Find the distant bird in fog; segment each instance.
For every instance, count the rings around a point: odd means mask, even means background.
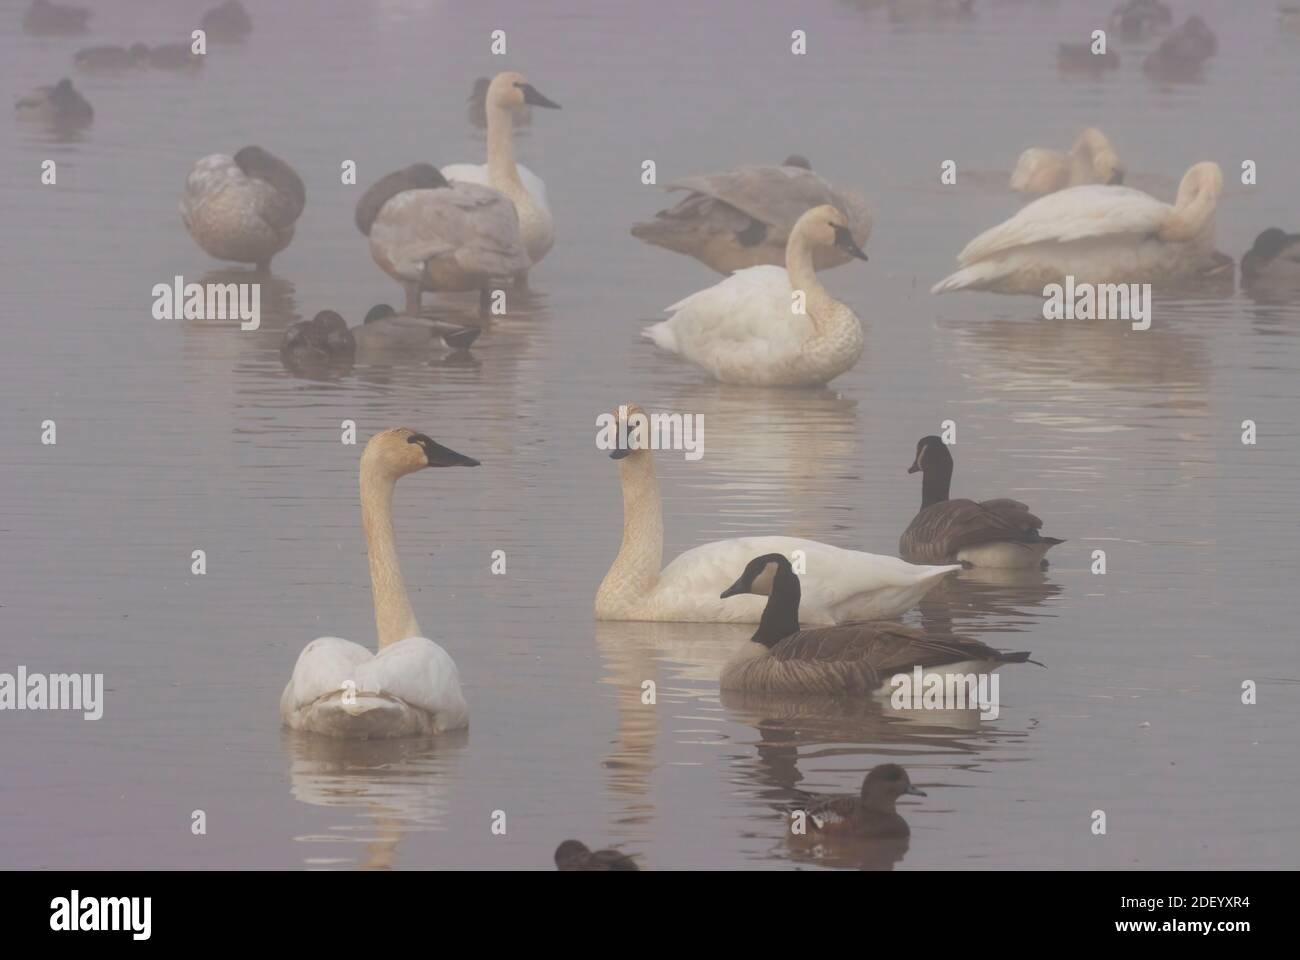
[[[93,120],[94,112],[90,104],[73,86],[69,79],[65,78],[54,85],[40,87],[16,101],[16,112],[21,119],[36,121],[64,128],[77,128],[89,125]]]
[[[1010,183],[1011,189],[1028,194],[1045,194],[1069,187],[1087,184],[1122,184],[1125,170],[1113,146],[1105,134],[1095,127],[1089,127],[1082,132],[1068,153],[1040,148],[1030,148],[1023,151],[1011,176]]]
[[[1108,33],[1118,36],[1127,41],[1140,41],[1152,35],[1169,29],[1173,22],[1173,13],[1167,5],[1159,0],[1127,0],[1112,11],[1108,18],[1106,26]]]
[[[155,69],[172,70],[196,70],[203,66],[206,56],[194,53],[190,44],[186,43],[163,44],[148,49],[148,64]]]
[[[1241,259],[1242,287],[1266,293],[1285,294],[1289,298],[1300,292],[1300,234],[1289,234],[1274,226],[1263,231],[1257,236],[1251,249]]]
[[[1098,77],[1105,71],[1118,69],[1122,64],[1118,53],[1110,49],[1101,54],[1093,53],[1092,44],[1085,42],[1079,43],[1062,43],[1058,45],[1057,62],[1058,70],[1063,73],[1075,73]]]
[[[342,316],[334,311],[325,310],[318,313],[311,319],[296,322],[286,329],[280,348],[281,359],[287,369],[297,374],[319,375],[332,371],[345,372],[352,365],[356,351],[356,343]]]
[[[196,162],[187,178],[180,206],[183,222],[195,242],[213,257],[224,260],[255,264],[259,272],[269,270],[272,257],[286,247],[293,238],[295,225],[304,208],[306,199],[304,182],[288,163],[258,146],[246,146],[234,155],[212,154]]]
[[[812,207],[830,203],[848,216],[853,239],[862,248],[869,239],[873,220],[865,198],[854,192],[837,188],[813,172],[807,158],[793,154],[780,166],[744,166],[718,173],[686,177],[665,185],[668,191],[687,191],[687,195],[673,207],[658,212],[653,220],[637,223],[630,229],[633,236],[648,243],[691,256],[723,275],[762,264],[784,266],[788,236],[801,215]],[[852,256],[846,250],[822,248],[814,251],[816,269],[827,269],[850,262]]]
[[[547,200],[545,185],[542,179],[515,161],[513,139],[514,111],[525,106],[559,109],[560,105],[543,95],[519,72],[504,72],[494,77],[485,95],[487,118],[487,163],[482,165],[462,163],[446,165],[441,171],[448,180],[457,183],[488,186],[509,198],[516,208],[521,238],[532,267],[541,261],[552,247],[554,240],[554,224]],[[526,286],[528,272],[525,268],[514,277],[516,285]]]
[[[91,11],[84,8],[56,4],[45,0],[34,0],[23,16],[23,29],[27,34],[37,36],[75,35],[86,32]]]
[[[74,64],[78,69],[92,71],[105,71],[137,68],[148,66],[149,50],[148,46],[142,43],[137,43],[128,48],[119,46],[98,46],[85,48],[76,52],[73,57]]]
[[[204,31],[209,40],[228,43],[243,41],[252,32],[252,20],[239,0],[227,0],[218,6],[209,10],[203,14],[199,25]]]
[[[1159,46],[1147,56],[1143,63],[1143,69],[1149,78],[1161,82],[1190,82],[1199,78],[1205,62],[1217,53],[1217,37],[1201,18],[1193,16],[1164,39]]]
[[[618,851],[611,849],[592,851],[581,842],[576,840],[566,840],[557,847],[554,858],[558,870],[562,872],[585,871],[589,872],[604,871],[639,871],[638,867],[631,857]]]

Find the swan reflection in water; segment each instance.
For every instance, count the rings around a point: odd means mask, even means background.
[[[287,729],[282,732],[282,744],[290,762],[288,770],[293,798],[311,806],[337,808],[341,820],[320,833],[304,833],[294,839],[311,846],[303,861],[308,868],[390,869],[397,865],[400,840],[409,833],[419,835],[444,830],[451,784],[458,782],[461,753],[469,738],[466,730],[445,733],[437,738],[353,741],[335,740],[311,734],[296,733]]]

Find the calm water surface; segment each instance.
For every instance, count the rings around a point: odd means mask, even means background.
[[[1217,160],[1229,178],[1219,217],[1219,248],[1238,258],[1264,226],[1299,229],[1293,94],[1300,73],[1300,37],[1278,32],[1273,4],[1176,4],[1203,13],[1220,34],[1204,83],[1163,88],[1147,82],[1131,46],[1120,70],[1097,81],[1058,77],[1053,58],[1061,40],[1084,40],[1113,4],[991,1],[968,24],[893,24],[869,3],[250,2],[256,33],[245,46],[213,49],[199,76],[77,77],[97,120],[85,137],[59,140],[12,122],[0,149],[0,670],[104,672],[104,719],[11,712],[0,718],[0,863],[10,867],[549,868],[556,843],[570,835],[636,852],[646,868],[1295,867],[1300,847],[1291,800],[1300,784],[1295,521],[1300,310],[1241,295],[1158,300],[1152,329],[1038,318],[1039,300],[983,294],[931,297],[964,242],[1016,209],[1000,182],[1029,144],[1066,147],[1083,125],[1101,125],[1133,171],[1172,189],[1194,161]],[[706,456],[660,455],[668,557],[699,542],[743,533],[783,533],[889,554],[919,504],[920,483],[906,472],[916,439],[955,419],[955,496],[1023,498],[1066,541],[1050,569],[1018,578],[965,574],[905,618],[1032,651],[1045,665],[1001,672],[1001,717],[988,721],[890,717],[871,702],[848,706],[718,695],[719,664],[748,630],[730,625],[593,623],[593,595],[622,535],[617,469],[593,444],[595,414],[626,401],[705,415]],[[372,263],[351,221],[357,192],[381,173],[420,160],[482,162],[483,136],[465,123],[464,102],[472,79],[508,65],[565,109],[536,113],[520,157],[546,178],[560,239],[534,276],[534,293],[485,334],[468,361],[362,365],[329,383],[294,378],[276,351],[285,325],[330,306],[354,321],[399,290]],[[661,178],[808,154],[819,173],[862,189],[878,210],[867,263],[824,276],[864,320],[869,348],[828,391],[724,388],[637,339],[664,306],[718,278],[689,259],[647,247],[626,228],[664,205],[640,163],[654,158]],[[277,698],[303,645],[319,634],[375,642],[356,487],[358,448],[339,444],[339,421],[354,419],[362,436],[391,425],[411,425],[484,462],[474,471],[421,473],[400,485],[396,508],[406,577],[428,633],[457,659],[474,716],[466,734],[436,742],[332,744],[281,729]],[[264,290],[262,327],[152,319],[150,288],[181,273],[188,281],[226,276],[184,233],[176,206],[189,164],[257,142],[302,172],[309,204]],[[912,827],[911,847],[816,858],[787,844],[781,810],[798,792],[855,792],[866,768],[902,762],[928,795],[899,808]],[[90,40],[31,40],[17,30],[24,3],[5,3],[0,54],[8,96],[68,73],[72,50],[88,43],[181,40],[206,2],[104,0]],[[1232,187],[1243,158],[1258,162],[1260,185]],[[508,30],[509,57],[488,54],[492,28]],[[789,31],[808,30],[810,55],[789,55]],[[339,184],[340,162],[355,160],[362,188]],[[937,186],[938,163],[958,163],[955,189]],[[57,187],[39,185],[40,161],[58,163]],[[58,446],[41,446],[41,420],[58,422]],[[1240,444],[1240,421],[1259,423],[1259,444]],[[1109,834],[1092,836],[1089,814],[1106,810]],[[207,812],[208,835],[190,835],[191,811]],[[206,577],[190,576],[192,550],[205,549]],[[1258,705],[1240,705],[1240,684],[1258,683]],[[489,573],[492,550],[505,550],[507,575]],[[639,700],[644,680],[658,682],[658,705]],[[1093,550],[1106,550],[1108,572],[1090,572]],[[493,810],[506,811],[506,836],[490,831]]]

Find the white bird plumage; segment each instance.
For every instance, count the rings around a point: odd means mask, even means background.
[[[933,286],[932,293],[970,289],[1009,293],[1042,293],[1044,285],[1063,282],[1065,275],[1072,275],[1076,283],[1157,283],[1195,278],[1219,270],[1227,258],[1215,250],[1214,214],[1223,186],[1221,169],[1213,162],[1200,162],[1189,169],[1180,184],[1176,201],[1172,206],[1137,190],[1120,186],[1088,185],[1064,189],[1033,201],[1005,222],[975,237],[957,256],[962,268]]]
[[[802,538],[779,536],[747,537],[706,543],[687,550],[664,568],[662,506],[651,450],[614,451],[618,456],[624,504],[624,531],[619,553],[601,583],[595,601],[595,615],[601,620],[758,623],[766,600],[756,595],[722,600],[721,592],[733,583],[737,572],[756,556],[777,552],[791,558],[797,550],[803,554],[803,617],[809,624],[828,624],[860,619],[886,619],[909,609],[959,565],[917,565],[892,557],[856,551]],[[623,412],[629,423],[636,414],[645,415],[639,406],[627,405]]]
[[[789,235],[786,268],[764,265],[739,270],[731,276],[668,307],[669,319],[644,329],[641,334],[662,349],[681,355],[724,383],[763,386],[815,386],[824,384],[852,367],[860,357],[865,345],[861,324],[850,308],[832,297],[817,278],[812,255],[817,247],[837,247],[866,260],[853,238],[846,216],[833,206],[825,205],[804,212]],[[795,297],[796,291],[803,293],[801,313]]]
[[[425,435],[405,428],[394,428],[375,435],[367,445],[361,460],[361,503],[368,548],[378,639],[378,653],[338,637],[321,637],[304,647],[281,697],[280,710],[283,722],[292,729],[348,739],[385,738],[432,735],[468,725],[468,708],[460,688],[458,670],[448,652],[420,634],[401,573],[393,530],[391,503],[397,478],[427,467],[476,466],[478,462],[441,446]]]

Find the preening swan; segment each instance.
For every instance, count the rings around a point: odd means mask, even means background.
[[[384,271],[402,284],[406,298],[406,313],[414,316],[420,313],[422,291],[480,291],[480,309],[486,313],[491,285],[527,270],[530,260],[521,240],[519,219],[514,204],[498,190],[470,183],[449,183],[442,173],[429,164],[415,164],[379,179],[358,201],[354,219],[359,230],[369,237],[371,257]]]
[[[485,185],[501,192],[513,202],[518,214],[520,234],[531,264],[535,265],[547,254],[554,242],[554,223],[547,201],[544,182],[525,167],[515,163],[513,137],[515,111],[525,106],[559,109],[560,105],[541,94],[518,72],[506,72],[497,75],[488,87],[485,102],[487,117],[487,161],[486,165],[454,164],[442,167],[442,173],[452,182]],[[521,282],[526,280],[526,268],[516,278]]]
[[[1010,180],[1010,188],[1027,194],[1046,194],[1069,187],[1087,184],[1122,184],[1125,171],[1109,139],[1097,128],[1089,127],[1082,132],[1068,153],[1039,148],[1029,148],[1021,154]]]
[[[1204,161],[1191,167],[1180,182],[1175,204],[1171,206],[1137,190],[1119,186],[1089,185],[1065,189],[1030,202],[1010,219],[976,237],[957,256],[962,268],[933,286],[933,294],[965,289],[1041,295],[1046,284],[1063,283],[1067,273],[1078,283],[1170,283],[1215,275],[1233,262],[1215,250],[1215,211],[1224,184],[1218,164]]]
[[[832,298],[816,276],[813,253],[819,249],[837,249],[865,261],[867,257],[857,245],[843,212],[826,204],[804,212],[789,235],[785,268],[766,265],[742,269],[728,278],[667,308],[671,318],[644,329],[642,335],[664,349],[682,356],[724,383],[763,386],[815,386],[824,384],[852,367],[861,355],[865,342],[860,322],[848,306]],[[795,291],[803,293],[802,302],[796,302]]]
[[[296,221],[304,209],[306,196],[303,181],[286,162],[258,146],[246,146],[232,157],[222,154],[209,155],[197,161],[187,178],[180,208],[183,221],[191,236],[205,252],[218,259],[253,264],[261,271],[269,270],[272,257],[287,246],[293,237]]]
[[[807,539],[779,536],[750,537],[706,543],[689,549],[663,568],[663,524],[661,499],[651,450],[616,449],[609,455],[618,461],[624,506],[624,530],[619,552],[599,587],[595,602],[595,616],[601,620],[624,620],[757,623],[762,616],[763,602],[758,596],[725,601],[719,595],[748,560],[759,553],[803,554],[807,598],[804,611],[809,622],[827,623],[894,616],[908,610],[957,566],[917,566],[895,558],[845,549]],[[628,422],[645,413],[635,404],[625,407]]]
[[[282,721],[291,728],[334,737],[357,739],[402,737],[436,734],[468,725],[468,712],[454,661],[440,645],[422,636],[409,600],[399,564],[393,528],[392,497],[397,479],[427,467],[478,466],[478,461],[441,446],[425,435],[403,427],[378,432],[368,443],[361,458],[360,483],[363,527],[366,533],[378,640],[378,652],[336,637],[321,637],[309,643],[299,656],[280,703]]]
[[[71,129],[87,126],[93,121],[94,112],[90,104],[73,86],[69,79],[65,78],[54,85],[40,87],[16,101],[16,111],[19,118]]]
[[[830,204],[847,215],[854,241],[860,247],[867,245],[873,221],[866,200],[857,193],[836,188],[812,171],[807,158],[793,154],[780,166],[745,166],[714,174],[687,177],[667,184],[667,191],[687,191],[687,196],[672,207],[657,213],[654,220],[637,223],[630,229],[633,236],[648,243],[691,256],[724,275],[753,266],[785,264],[789,237],[799,218],[810,208]],[[853,255],[840,248],[818,248],[814,254],[814,264],[818,270],[849,263]]]
[[[903,795],[926,797],[926,793],[912,785],[904,767],[889,762],[875,767],[865,776],[858,795],[849,797],[821,797],[798,805],[797,809],[805,811],[809,836],[837,836],[867,838],[901,838],[910,836],[910,827],[895,809],[896,800]]]
[[[899,624],[881,621],[847,623],[835,626],[800,629],[801,582],[785,555],[776,552],[751,559],[739,577],[720,597],[768,596],[757,632],[732,655],[721,671],[721,689],[793,694],[867,694],[882,688],[895,674],[912,672],[914,668],[948,667],[952,673],[988,672],[1005,663],[1027,662],[1028,652],[1002,653],[976,640],[958,637],[934,638]]]
[[[612,871],[638,871],[639,868],[631,857],[616,850],[610,849],[592,851],[579,840],[566,840],[557,847],[554,858],[558,870],[562,872],[584,871],[589,872]]]
[[[921,509],[900,538],[900,555],[913,562],[938,563],[958,562],[973,567],[1008,568],[1039,567],[1045,565],[1044,555],[1052,547],[1065,541],[1039,535],[1042,520],[1030,513],[1026,505],[1015,500],[1003,499],[980,502],[949,499],[953,460],[947,447],[938,436],[927,436],[918,441],[915,458],[908,473],[923,472]]]

